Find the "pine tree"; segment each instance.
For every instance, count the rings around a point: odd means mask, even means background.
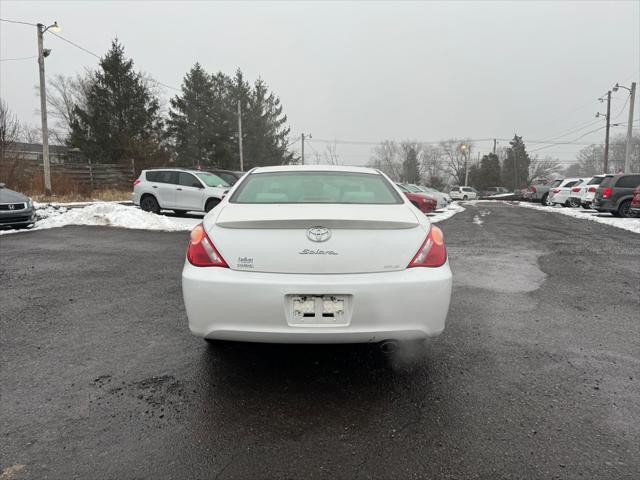
[[[173,137],[175,144],[176,161],[178,165],[187,166],[216,166],[215,156],[214,117],[214,88],[212,79],[197,62],[186,75],[183,81],[181,94],[174,97],[170,102],[171,108],[167,125],[167,133]]]
[[[531,161],[521,136],[514,135],[514,137],[510,143],[510,146],[507,150],[507,157],[503,162],[501,176],[504,184],[512,187],[514,191],[526,187],[530,165]]]
[[[136,161],[154,161],[161,150],[161,123],[158,113],[159,107],[158,102],[142,75],[134,70],[132,60],[125,57],[123,46],[115,39],[106,55],[99,62],[99,68],[87,93],[86,106],[76,105],[68,143],[74,147],[78,147],[91,159],[97,162],[114,163]]]
[[[402,165],[403,175],[404,182],[416,184],[420,182],[420,172],[418,156],[419,146],[416,142],[403,142],[401,146],[404,157]]]

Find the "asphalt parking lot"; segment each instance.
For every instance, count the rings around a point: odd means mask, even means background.
[[[66,227],[0,237],[0,473],[1,479],[319,478],[638,478],[640,465],[640,244],[637,234],[593,222],[502,204],[479,203],[439,225],[445,232],[456,284],[445,334],[428,342],[424,350],[406,347],[389,357],[370,345],[300,346],[225,344],[212,348],[188,332],[181,294],[180,272],[188,235],[101,227]]]

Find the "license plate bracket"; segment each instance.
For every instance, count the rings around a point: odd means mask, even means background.
[[[291,308],[291,314],[289,324],[299,326],[343,326],[348,324],[347,312],[347,297],[339,295],[293,295],[290,302]]]

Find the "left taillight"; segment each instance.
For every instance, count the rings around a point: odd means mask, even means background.
[[[135,180],[133,184],[134,187],[141,183],[141,181],[139,178]]]
[[[200,267],[218,267],[229,268],[226,262],[219,253],[210,239],[207,235],[202,224],[199,224],[192,230],[187,251],[187,259],[192,265]]]
[[[447,253],[444,241],[444,236],[442,230],[435,226],[431,226],[430,232],[411,262],[408,266],[408,268],[419,267],[440,267],[447,261]]]
[[[579,187],[575,187],[570,190],[573,192],[580,192],[581,190],[581,188]]]

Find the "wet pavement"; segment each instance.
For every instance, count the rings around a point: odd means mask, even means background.
[[[0,479],[321,478],[638,478],[640,455],[640,237],[636,234],[596,223],[509,205],[481,202],[443,223],[455,277],[452,304],[445,333],[422,347],[404,345],[390,357],[371,345],[295,346],[226,343],[211,347],[188,332],[180,288],[180,272],[188,234],[151,232],[102,227],[68,227],[0,237]]]

